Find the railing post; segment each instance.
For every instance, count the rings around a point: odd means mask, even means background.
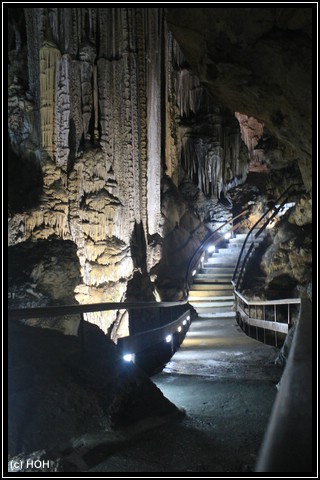
[[[80,336],[81,346],[83,353],[85,350],[84,333],[84,315],[82,312],[80,315],[80,321],[79,330]]]
[[[274,304],[274,321],[277,322],[277,313],[276,304]],[[277,348],[277,331],[275,331],[275,345]]]

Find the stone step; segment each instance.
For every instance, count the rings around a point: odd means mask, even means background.
[[[210,260],[202,265],[205,268],[210,268],[214,267],[221,268],[234,268],[236,264],[236,262],[225,262],[224,259],[221,259],[218,258]]]
[[[233,299],[232,301],[224,302],[207,301],[203,300],[205,301],[189,301],[189,303],[191,303],[194,308],[210,308],[227,308],[232,309],[232,308],[234,304]]]
[[[212,283],[216,281],[218,282],[225,281],[231,281],[233,274],[232,272],[228,273],[202,273],[200,272],[194,276],[194,281],[196,282],[200,280],[201,282],[207,279],[210,283]]]
[[[192,286],[192,290],[190,290],[189,294],[194,296],[195,292],[203,292],[204,295],[213,296],[217,295],[220,296],[225,296],[232,295],[233,293],[233,287],[230,283],[229,285],[225,284],[210,284],[212,285],[204,284],[193,284]]]
[[[208,260],[216,258],[223,259],[223,261],[225,261],[231,258],[236,258],[237,260],[238,256],[237,253],[227,249],[222,249],[218,252],[214,253],[210,256]]]
[[[196,282],[192,284],[192,290],[202,290],[206,289],[206,284],[208,290],[215,290],[228,289],[232,289],[232,287],[231,282],[227,283],[210,283],[200,282]]]
[[[217,251],[212,253],[212,256],[216,255],[214,254],[223,255],[239,255],[241,251],[242,247],[236,246],[229,246],[227,247],[223,247],[218,250]],[[247,244],[245,247],[245,251],[247,251],[249,247]]]
[[[241,249],[242,248],[231,247],[227,247],[229,248],[222,248],[216,253],[212,254],[212,257],[216,256],[214,255],[233,256],[239,256]],[[246,247],[245,251],[249,250]]]
[[[229,286],[231,283],[232,278],[224,279],[222,278],[218,280],[219,279],[213,279],[211,282],[209,278],[203,278],[203,280],[200,276],[200,278],[197,278],[193,284],[194,285],[203,285],[207,284],[208,286],[217,285],[223,285],[224,287],[224,288]]]
[[[246,237],[246,235],[245,235],[242,237],[236,236],[232,238],[229,239],[229,244],[234,243],[241,243],[241,245],[244,241]]]
[[[210,306],[206,307],[201,307],[193,305],[198,314],[202,316],[202,315],[206,313],[210,314],[209,313],[213,314],[227,312],[232,312],[232,308],[229,306],[225,307],[219,306],[221,307],[213,306],[215,307]]]
[[[225,295],[217,296],[219,295],[214,296],[210,295],[203,295],[204,291],[203,293],[201,290],[197,292],[192,292],[192,296],[190,293],[188,298],[188,302],[194,302],[192,301],[199,302],[206,301],[223,302],[233,302],[234,299],[234,295]]]
[[[204,274],[218,274],[231,273],[231,275],[233,275],[234,269],[232,265],[221,266],[213,265],[210,264],[210,266],[205,266],[199,270],[199,273]]]
[[[204,312],[199,315],[200,318],[205,319],[207,318],[212,319],[212,318],[221,320],[222,321],[226,319],[235,319],[235,312],[233,311],[231,312],[217,312],[219,313],[207,312],[209,313]]]

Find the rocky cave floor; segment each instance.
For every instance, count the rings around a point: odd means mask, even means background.
[[[173,382],[187,391],[183,403],[189,405],[186,416],[179,421],[172,421],[154,428],[129,443],[117,448],[100,447],[87,456],[88,472],[184,472],[205,473],[214,472],[253,472],[276,392],[275,384],[269,380],[253,381],[229,381],[225,379],[209,380],[203,377],[186,378],[182,376],[165,376],[158,382]],[[197,393],[196,403],[192,394]]]
[[[273,362],[279,350],[274,347],[263,344],[246,336],[234,319],[211,319],[212,327],[216,333],[215,341],[221,336],[229,339],[229,348],[225,339],[222,343],[203,338],[201,347],[198,352],[198,359],[193,346],[194,336],[187,339],[161,373],[154,375],[152,379],[166,397],[185,413],[183,417],[171,420],[162,425],[158,425],[138,437],[132,442],[115,451],[98,447],[96,452],[87,457],[90,472],[192,472],[196,473],[223,472],[253,472],[277,391],[277,386],[283,370]],[[193,334],[208,323],[208,319],[200,319],[192,324]],[[193,352],[191,356],[188,351],[189,347]]]
[[[72,472],[121,472],[130,474],[136,472],[253,472],[275,397],[282,370],[273,363],[278,350],[247,338],[233,320],[229,320],[228,330],[237,338],[238,333],[250,343],[250,348],[239,346],[236,353],[232,355],[216,350],[215,352],[223,361],[209,360],[205,371],[194,363],[178,362],[183,349],[179,349],[161,373],[154,375],[149,383],[143,376],[135,373],[134,382],[127,385],[118,396],[119,404],[113,402],[113,417],[128,415],[130,419],[129,425],[119,425],[115,431],[110,428],[110,411],[102,408],[99,398],[113,397],[114,388],[101,382],[114,353],[105,347],[104,353],[99,350],[88,348],[87,357],[81,363],[75,338],[62,336],[54,332],[22,326],[23,336],[19,336],[11,350],[15,361],[9,366],[13,384],[9,394],[11,409],[11,430],[9,441],[18,452],[24,449],[23,443],[28,444],[30,452],[40,451],[45,443],[54,445],[43,454],[42,459],[57,459],[57,471]],[[14,377],[19,373],[18,363],[22,361],[22,352],[32,344],[37,334],[37,346],[28,351],[28,364],[24,364],[21,377]],[[59,352],[62,361],[52,371],[60,381],[52,383],[46,372],[49,366],[52,370]],[[87,374],[94,357],[99,366],[88,380]],[[39,362],[32,359],[40,358],[42,347],[46,352],[46,361]],[[137,398],[138,394],[139,398],[136,405],[127,402],[127,398]],[[17,421],[24,416],[28,419],[26,424]],[[160,398],[157,386],[168,400]],[[46,337],[50,340],[51,349],[48,348]],[[73,432],[73,442],[68,439]]]

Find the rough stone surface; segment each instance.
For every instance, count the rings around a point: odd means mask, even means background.
[[[8,306],[15,308],[28,308],[44,306],[65,305],[75,305],[74,290],[80,280],[80,267],[76,253],[76,246],[73,242],[54,239],[49,241],[41,240],[36,242],[28,241],[9,247],[8,254]],[[29,325],[54,329],[69,335],[77,335],[80,319],[80,315],[66,315],[64,316],[40,319],[32,318],[23,321]]]
[[[186,177],[197,186],[203,197],[193,211],[200,221],[187,214],[182,221],[186,235],[190,235],[201,221],[211,221],[219,215],[219,200],[233,185],[245,181],[248,157],[242,154],[239,125],[231,111],[216,106],[193,72],[165,23],[160,9],[123,8],[63,8],[27,8],[9,14],[9,124],[10,156],[15,159],[10,182],[9,243],[13,245],[30,240],[43,240],[57,237],[75,242],[80,263],[81,281],[76,289],[76,300],[81,303],[104,301],[122,301],[126,296],[137,267],[145,278],[140,285],[146,285],[145,298],[149,298],[150,272],[168,252],[161,248],[170,242],[168,222],[179,223],[183,216],[180,211],[176,219],[169,204],[161,203],[161,178],[164,171],[178,188]],[[88,319],[115,337],[129,329],[126,318],[119,319],[113,311],[87,315]],[[138,249],[145,257],[143,269],[134,258]],[[187,254],[192,254],[198,240],[191,242]],[[18,175],[21,165],[25,165],[25,180]],[[183,277],[185,265],[176,265]],[[141,227],[141,235],[136,239],[135,230]],[[21,185],[20,194],[16,187],[18,181]],[[176,241],[184,243],[184,235]],[[175,276],[170,280],[174,287]]]
[[[105,432],[131,424],[147,417],[166,415],[177,411],[176,407],[168,401],[144,373],[132,364],[126,364],[117,354],[115,346],[99,328],[86,322],[84,332],[84,351],[82,348],[81,339],[73,336],[67,336],[49,329],[25,326],[18,322],[10,321],[9,326],[9,441],[8,445],[9,455],[13,456],[22,452],[26,454],[43,449],[57,454],[71,445],[71,440],[89,433]]]
[[[261,265],[267,276],[267,283],[274,281],[276,277],[280,277],[286,275],[292,278],[298,285],[305,286],[311,281],[312,269],[312,244],[310,228],[308,226],[300,228],[295,225],[289,223],[286,215],[275,228],[275,234],[271,245],[266,251],[262,259]]]
[[[220,105],[224,105],[236,112],[255,117],[267,127],[271,134],[280,142],[287,165],[293,162],[298,163],[307,191],[312,190],[311,124],[312,98],[311,94],[312,8],[233,8],[170,8],[166,9],[166,16],[169,26],[196,74]]]
[[[165,23],[161,8],[27,8],[9,10],[8,29],[9,246],[21,253],[28,250],[30,244],[48,248],[48,253],[31,262],[21,281],[11,280],[12,306],[33,306],[57,303],[95,303],[128,299],[154,300],[155,287],[164,300],[180,300],[186,296],[185,275],[188,261],[209,230],[252,202],[246,228],[291,184],[303,181],[305,189],[298,186],[293,196],[296,206],[275,226],[262,262],[267,288],[278,290],[281,284],[312,296],[311,205],[311,8],[167,8]],[[10,447],[12,454],[54,446],[74,435],[106,429],[109,414],[113,411],[113,422],[137,420],[142,415],[171,410],[167,403],[138,376],[131,384],[124,373],[122,388],[112,397],[121,370],[112,345],[96,327],[89,353],[79,354],[79,338],[11,323],[12,394]],[[128,314],[104,312],[86,316],[114,340],[128,333]],[[50,247],[57,238],[64,243],[73,241],[73,257],[50,254]],[[65,317],[59,324],[50,318],[45,326],[75,335],[78,324]],[[91,355],[98,355],[100,339],[103,344],[97,364]],[[145,397],[153,398],[146,408]],[[242,185],[240,196],[233,192]],[[64,270],[59,259],[65,259]]]

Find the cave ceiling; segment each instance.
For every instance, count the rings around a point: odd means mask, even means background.
[[[298,162],[306,189],[311,190],[312,90],[312,62],[311,58],[312,46],[312,8],[233,8],[166,8],[165,13],[168,24],[194,71],[216,101],[234,111],[254,117],[264,124],[272,135],[281,142],[287,163]]]

